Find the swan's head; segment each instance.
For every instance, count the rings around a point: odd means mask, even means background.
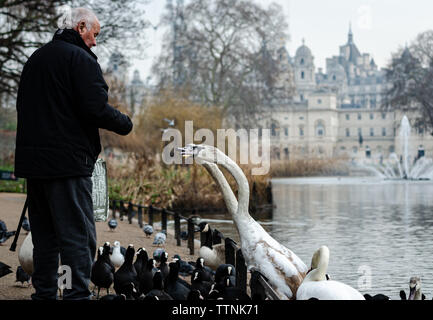
[[[207,162],[210,163],[219,163],[223,162],[226,158],[225,154],[215,147],[203,144],[199,145],[193,144],[189,144],[182,148],[178,148],[182,156],[187,157],[193,157],[199,163]]]
[[[114,247],[120,247],[120,242],[119,241],[115,241],[114,243]]]
[[[307,276],[310,281],[319,281],[326,280],[326,272],[328,267],[329,259],[329,248],[326,246],[321,246],[313,255],[311,263],[311,266],[308,272],[307,271]]]
[[[410,291],[409,295],[408,300],[414,300],[417,293],[419,294],[421,289],[421,282],[419,277],[412,277],[410,278],[409,287]]]

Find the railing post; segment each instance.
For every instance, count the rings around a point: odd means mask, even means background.
[[[112,218],[115,219],[116,219],[116,200],[112,200]]]
[[[174,216],[175,232],[175,237],[177,245],[177,246],[181,246],[180,229],[180,218],[179,213],[175,212]]]
[[[233,245],[233,240],[229,238],[226,238],[225,241],[225,258],[226,264],[231,264],[235,266],[235,249]]]
[[[124,209],[124,204],[122,200],[120,200],[119,203],[119,209],[120,221],[123,221],[124,210],[125,208]]]
[[[138,217],[138,221],[140,228],[143,228],[143,218],[142,205],[139,204],[138,207],[138,212],[137,210]]]
[[[150,205],[148,211],[148,224],[152,226],[153,226],[153,207],[154,206]]]
[[[128,206],[127,211],[128,221],[130,225],[132,223],[133,213],[133,204],[130,202],[128,202]]]
[[[167,213],[165,207],[163,210],[162,208],[161,215],[161,229],[163,230],[167,230]]]
[[[190,255],[194,255],[194,225],[191,218],[188,218],[188,246],[190,250]]]
[[[236,287],[246,292],[247,282],[247,269],[241,248],[236,251],[236,266],[235,264],[236,272]]]

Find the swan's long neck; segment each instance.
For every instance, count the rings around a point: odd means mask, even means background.
[[[222,165],[223,167],[227,169],[234,178],[238,186],[238,207],[236,211],[237,215],[241,215],[250,217],[248,212],[249,202],[249,184],[247,179],[245,175],[238,165],[234,161],[224,154],[220,153],[222,159],[218,159],[218,163]]]
[[[220,189],[223,194],[224,199],[228,210],[232,216],[237,212],[238,206],[238,202],[231,188],[223,174],[216,164],[208,162],[203,162],[202,166],[203,165],[216,182]]]

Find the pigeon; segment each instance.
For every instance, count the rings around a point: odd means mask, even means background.
[[[114,231],[116,228],[118,224],[116,219],[113,218],[108,221],[108,225],[111,231]]]
[[[22,227],[27,233],[31,231],[30,227],[30,223],[26,216],[25,215],[22,223]]]
[[[147,238],[149,238],[153,233],[153,227],[151,225],[147,224],[145,226],[144,224],[143,230]]]
[[[15,235],[15,231],[8,231],[5,223],[3,222],[5,221],[0,220],[0,245],[1,245],[5,242],[11,237]]]
[[[165,250],[161,248],[157,248],[153,253],[153,258],[155,261],[159,263],[161,260],[161,255],[165,253]]]
[[[139,284],[136,271],[133,265],[133,261],[135,253],[134,245],[130,244],[127,249],[125,255],[124,262],[120,268],[114,273],[114,288],[117,294],[124,294],[128,296],[133,290],[129,287],[131,283],[134,285],[134,288],[137,288]]]
[[[21,286],[22,284],[23,286],[24,282],[27,282],[28,287],[30,285],[29,280],[30,282],[30,276],[25,272],[21,266],[19,266],[17,267],[16,276],[16,282],[21,282]]]
[[[113,265],[117,268],[118,268],[123,264],[125,260],[124,256],[121,252],[120,242],[119,241],[115,241],[114,243],[114,247],[111,256],[110,254],[110,259]]]
[[[157,233],[155,236],[153,243],[153,245],[158,245],[156,246],[164,245],[166,240],[166,230],[162,230],[162,231]]]
[[[11,273],[12,273],[11,268],[11,267],[1,262],[0,263],[0,278],[5,276]]]

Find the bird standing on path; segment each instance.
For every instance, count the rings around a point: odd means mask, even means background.
[[[110,255],[110,259],[113,265],[117,268],[119,268],[124,263],[125,259],[121,252],[120,242],[119,241],[115,241],[114,244],[114,246],[112,254]]]
[[[0,220],[0,245],[1,245],[5,242],[11,237],[15,235],[15,231],[8,231],[6,225],[4,221]]]
[[[147,224],[145,226],[144,224],[143,230],[146,236],[146,238],[149,238],[153,233],[153,227],[151,225]]]
[[[108,221],[108,225],[111,231],[114,231],[116,228],[118,224],[116,219],[113,218]]]
[[[30,286],[30,281],[31,277],[25,272],[21,266],[19,266],[17,267],[16,276],[16,282],[21,282],[21,286],[25,283],[23,282],[27,282],[27,285]]]
[[[166,239],[166,230],[162,230],[162,231],[157,233],[155,236],[153,243],[153,245],[160,246],[161,246],[165,245]]]

